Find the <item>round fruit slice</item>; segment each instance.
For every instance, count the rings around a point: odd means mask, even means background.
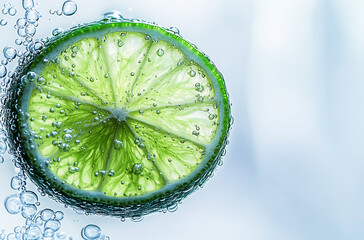
[[[20,67],[9,89],[7,123],[16,154],[24,168],[31,178],[43,191],[59,201],[91,213],[128,217],[141,216],[175,204],[197,188],[211,175],[225,148],[231,119],[229,102],[223,78],[208,57],[175,33],[151,24],[127,21],[105,20],[76,28],[49,41],[44,49],[26,64]]]

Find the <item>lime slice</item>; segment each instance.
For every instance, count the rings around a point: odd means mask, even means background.
[[[177,34],[152,24],[128,21],[105,20],[75,28],[49,41],[44,49],[20,68],[9,90],[7,123],[16,154],[24,168],[31,178],[43,191],[59,201],[91,213],[130,217],[141,216],[175,204],[196,189],[210,177],[225,148],[231,119],[229,102],[223,78],[209,58]]]

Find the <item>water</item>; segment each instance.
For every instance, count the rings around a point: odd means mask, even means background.
[[[14,229],[14,233],[8,233],[8,239],[17,239],[20,235],[24,239],[39,239],[42,237],[45,239],[50,239],[54,237],[61,239],[66,239],[67,233],[62,231],[62,222],[65,218],[63,211],[56,211],[47,208],[42,210],[39,202],[38,193],[27,190],[25,186],[26,180],[21,171],[19,175],[13,176],[10,183],[10,187],[17,193],[6,198],[4,205],[9,214],[20,214],[26,221],[25,226],[19,227],[24,231],[19,231]],[[10,5],[5,8],[4,12],[10,17],[17,16],[12,19],[16,20],[15,31],[18,36],[13,43],[20,47],[25,47],[24,51],[12,46],[8,46],[3,49],[4,61],[0,68],[0,78],[10,77],[12,68],[8,66],[8,63],[19,60],[21,62],[22,59],[37,53],[43,46],[43,39],[36,39],[38,23],[43,18],[32,0],[23,0],[22,5],[23,9],[17,9]],[[89,224],[80,230],[82,238],[86,240],[97,239],[110,239],[102,233],[101,229],[97,225]],[[52,15],[56,13],[58,15],[71,16],[77,13],[77,6],[75,2],[71,1],[65,1],[62,6],[62,11],[58,10],[51,10],[48,12]],[[120,12],[116,11],[112,11],[103,15],[107,18],[123,18]],[[135,164],[132,170],[137,176],[143,168],[142,164]],[[2,138],[0,138],[0,154],[4,154],[8,149],[4,141],[2,144]],[[55,36],[63,32],[63,28],[56,28],[52,31],[52,35]],[[178,207],[178,203],[167,208],[166,211],[175,212]],[[163,49],[158,49],[156,53],[160,58],[165,54]],[[130,221],[137,222],[142,221],[144,217],[133,217]],[[115,143],[115,148],[119,149],[123,147],[123,143],[120,141]],[[69,134],[64,134],[64,140],[67,141],[73,139]],[[0,25],[7,26],[7,19],[0,20]],[[169,29],[179,35],[178,28],[173,27]],[[191,78],[195,76],[197,72],[190,71]],[[74,48],[72,51],[77,54],[78,49]],[[119,42],[119,46],[123,47],[123,42]],[[113,175],[112,169],[107,174]],[[1,156],[0,163],[2,162],[3,156]],[[35,79],[29,76],[29,80]],[[159,109],[156,114],[160,114]]]

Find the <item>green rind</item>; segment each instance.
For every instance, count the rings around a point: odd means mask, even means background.
[[[103,215],[111,215],[119,217],[135,217],[140,216],[163,209],[183,199],[200,186],[210,177],[224,152],[228,137],[231,123],[231,113],[229,99],[224,80],[222,75],[216,68],[207,56],[190,43],[174,33],[153,24],[124,20],[113,20],[108,19],[76,27],[60,35],[49,40],[45,45],[46,47],[38,54],[27,59],[23,65],[18,67],[14,77],[10,84],[3,113],[12,152],[16,157],[18,162],[27,173],[35,184],[40,187],[41,191],[47,194],[57,201],[85,211]],[[220,114],[225,117],[219,120],[221,134],[217,144],[209,159],[205,159],[195,171],[187,178],[182,180],[171,188],[166,187],[162,190],[143,196],[119,198],[105,196],[101,194],[90,193],[85,191],[81,194],[79,189],[66,184],[62,184],[59,180],[51,178],[50,170],[45,168],[38,161],[39,156],[28,148],[32,139],[21,132],[28,127],[22,125],[28,121],[21,108],[23,104],[18,97],[23,95],[31,84],[21,79],[29,70],[43,63],[42,61],[47,54],[52,52],[63,42],[81,35],[116,27],[116,28],[125,27],[137,28],[152,31],[171,39],[177,43],[182,45],[192,53],[196,62],[202,63],[205,68],[206,73],[211,75],[212,79],[216,80],[221,94],[219,107],[221,107]]]

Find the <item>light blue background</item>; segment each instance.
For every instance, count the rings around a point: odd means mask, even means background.
[[[41,198],[41,208],[49,207],[65,211],[66,217],[62,229],[75,239],[80,239],[79,231],[87,224],[96,222],[112,240],[135,239],[184,240],[188,239],[235,240],[350,239],[364,239],[364,164],[363,160],[364,112],[363,108],[364,78],[364,1],[358,0],[187,0],[181,1],[159,0],[137,0],[127,1],[99,0],[95,1],[77,0],[78,10],[74,17],[53,16],[48,13],[50,8],[60,9],[62,1],[40,1],[39,9],[43,14],[38,31],[38,37],[50,35],[52,29],[56,27],[68,28],[75,24],[99,19],[104,12],[117,8],[126,18],[139,18],[155,22],[166,27],[177,26],[184,37],[194,43],[212,59],[224,75],[233,105],[234,124],[224,163],[205,187],[188,197],[175,213],[159,213],[148,216],[140,223],[124,222],[111,218],[80,215],[53,202],[46,197]],[[0,167],[2,187],[0,193],[0,201],[14,192],[9,187],[10,178],[15,174],[9,156]],[[12,26],[22,13],[17,0],[18,15],[9,19],[8,27],[0,27],[1,48],[9,44],[14,46],[15,32]],[[18,224],[23,224],[23,218],[10,215],[0,206],[0,227],[9,232]]]

